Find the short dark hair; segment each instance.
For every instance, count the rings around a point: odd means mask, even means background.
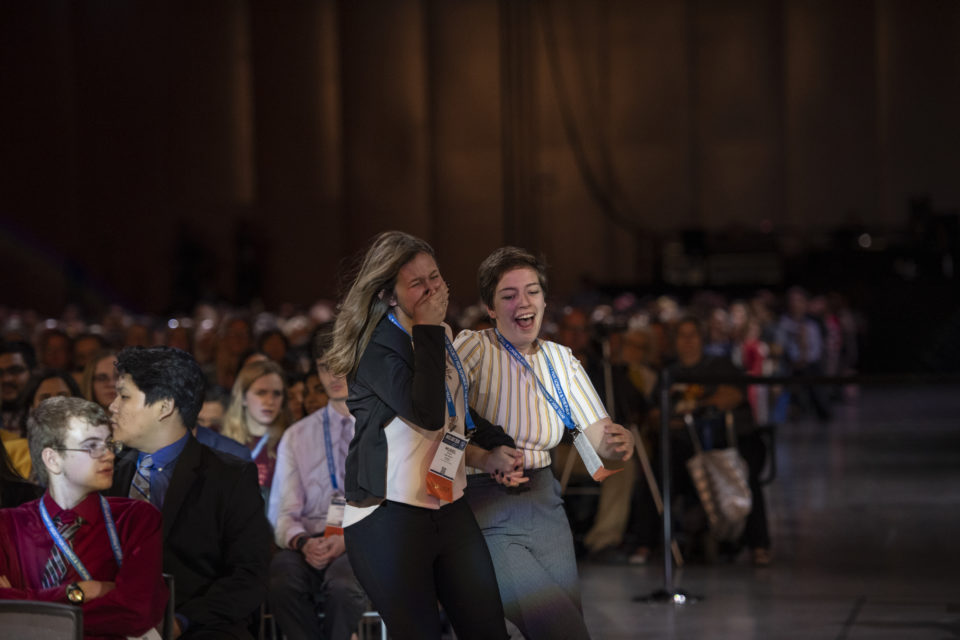
[[[525,249],[511,246],[506,246],[495,250],[483,260],[478,269],[478,286],[481,299],[486,306],[490,308],[494,307],[494,298],[497,284],[505,273],[517,268],[532,268],[536,273],[545,298],[547,290],[546,262]]]
[[[149,405],[159,400],[172,399],[183,423],[188,429],[194,426],[203,402],[206,383],[202,370],[192,355],[179,349],[165,346],[155,347],[129,347],[121,350],[117,356],[116,367],[119,375],[128,375],[145,395],[145,404]]]
[[[21,354],[27,368],[32,371],[36,366],[36,352],[32,345],[24,341],[10,341],[0,344],[0,355],[4,355],[12,353],[17,353]]]
[[[70,418],[78,418],[93,426],[110,425],[110,418],[98,404],[80,398],[59,396],[46,399],[32,413],[28,421],[28,441],[33,469],[40,484],[46,486],[49,481],[47,471],[42,459],[42,451],[47,447],[56,449],[64,447],[64,437]]]
[[[705,331],[705,326],[703,321],[699,316],[693,315],[683,315],[675,325],[674,329],[675,333],[682,325],[687,324],[693,325],[697,332],[701,337],[704,337]]]
[[[24,399],[25,407],[29,410],[32,405],[40,386],[44,381],[55,378],[62,380],[69,390],[72,397],[83,397],[81,390],[72,375],[60,370],[49,369],[41,372],[31,378],[24,391]]]

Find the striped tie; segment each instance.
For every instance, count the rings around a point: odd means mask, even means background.
[[[151,455],[148,454],[143,456],[133,478],[129,493],[130,498],[145,500],[150,502],[150,475],[153,464]]]
[[[59,585],[66,574],[67,568],[62,553],[55,543],[42,572],[41,582],[42,588],[50,588]],[[71,523],[63,523],[61,517],[62,513],[53,518],[54,524],[67,543],[72,547],[71,541],[79,528],[84,522],[82,518],[78,516]]]

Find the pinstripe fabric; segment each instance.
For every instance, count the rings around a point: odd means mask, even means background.
[[[565,428],[561,419],[543,396],[531,374],[499,344],[493,328],[478,332],[464,330],[456,338],[455,345],[469,381],[469,398],[471,406],[487,420],[502,427],[507,434],[514,438],[524,457],[524,467],[534,469],[548,466],[551,461],[549,450],[559,443]],[[525,357],[547,390],[557,399],[546,362],[547,356],[556,371],[568,400],[575,421],[581,429],[608,416],[586,373],[569,348],[549,341],[540,340],[536,352]],[[480,473],[475,469],[468,469],[468,473]]]

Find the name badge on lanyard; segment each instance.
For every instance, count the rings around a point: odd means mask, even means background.
[[[338,486],[336,471],[336,463],[333,452],[329,413],[332,409],[328,405],[323,411],[323,426],[326,460],[333,492],[327,510],[324,536],[343,535],[343,523],[346,501]]]
[[[451,431],[445,434],[442,439],[431,463],[426,479],[427,490],[429,494],[441,500],[453,502],[453,486],[455,477],[460,468],[468,440],[460,437],[455,433]]]

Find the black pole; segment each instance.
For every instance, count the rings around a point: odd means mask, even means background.
[[[664,593],[673,594],[673,560],[669,551],[671,546],[672,536],[671,459],[670,436],[670,417],[672,408],[670,402],[670,390],[672,379],[669,369],[664,369],[661,382],[660,397],[660,447],[662,478],[661,482],[662,490],[663,514],[662,513],[663,530],[664,584]]]
[[[661,482],[663,509],[663,537],[664,581],[663,587],[646,596],[636,596],[633,601],[653,603],[667,603],[682,604],[699,601],[700,597],[690,595],[680,590],[675,590],[673,584],[673,559],[671,555],[672,525],[670,418],[671,416],[670,390],[672,383],[672,377],[669,369],[664,369],[661,375],[660,386],[660,449],[662,476]]]

